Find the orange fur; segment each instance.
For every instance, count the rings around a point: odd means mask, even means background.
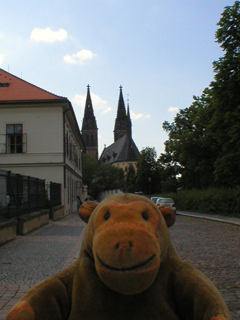
[[[59,319],[77,320],[81,319],[116,320],[143,320],[147,319],[156,320],[232,320],[229,311],[219,292],[207,277],[187,263],[180,259],[171,240],[168,228],[173,225],[176,217],[172,209],[167,207],[156,207],[154,203],[147,198],[136,195],[126,194],[108,198],[99,204],[95,202],[84,203],[79,210],[79,215],[87,224],[78,261],[61,273],[45,280],[31,289],[21,300],[22,306],[26,306],[27,314],[21,317],[25,307],[21,311],[18,304],[13,309],[6,320],[42,320]],[[14,313],[19,317],[13,318]]]
[[[15,306],[10,312],[7,317],[7,320],[31,320],[35,319],[35,315],[32,309],[28,303],[29,302],[23,301],[19,302],[15,305]]]

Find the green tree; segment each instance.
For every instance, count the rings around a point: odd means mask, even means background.
[[[123,170],[113,166],[109,165],[104,165],[98,161],[93,157],[87,154],[83,154],[83,183],[88,186],[88,191],[89,195],[96,199],[99,193],[106,190],[120,189],[124,190],[125,185],[124,174]]]
[[[215,75],[214,80],[211,84],[212,100],[213,98],[212,111],[213,115],[209,127],[213,138],[217,146],[218,150],[214,167],[215,180],[218,185],[233,186],[240,185],[240,93],[240,27],[240,2],[236,1],[233,6],[226,7],[218,24],[219,28],[216,33],[216,40],[225,53],[223,57],[213,63]]]
[[[161,191],[166,192],[175,192],[177,188],[177,181],[176,177],[177,173],[176,167],[174,164],[172,156],[170,153],[163,153],[165,154],[161,154],[157,161],[159,168],[161,187]]]
[[[159,161],[165,168],[168,180],[173,181],[177,174],[181,174],[181,182],[182,186],[188,189],[191,188],[203,188],[209,186],[213,179],[213,165],[214,161],[213,152],[214,146],[211,137],[208,133],[208,124],[211,116],[209,112],[209,107],[211,103],[211,93],[209,89],[205,89],[201,97],[193,97],[194,101],[190,107],[180,111],[175,118],[173,123],[171,124],[165,121],[163,125],[164,130],[168,133],[169,138],[165,143],[165,154],[161,155]]]
[[[127,172],[126,186],[126,190],[127,192],[132,193],[135,191],[136,191],[136,184],[135,186],[136,180],[136,173],[134,168],[132,164],[129,167],[128,174]]]
[[[124,174],[123,170],[114,166],[110,165],[106,165],[100,164],[98,172],[96,178],[93,182],[94,192],[94,197],[96,198],[98,194],[102,191],[118,189],[124,190],[125,186]]]
[[[155,148],[146,147],[140,152],[140,156],[138,161],[137,164],[137,168],[136,187],[138,191],[142,191],[146,194],[150,194],[155,192],[158,191],[157,188],[160,184],[159,179],[160,179],[158,169],[157,160],[156,162],[157,154]]]
[[[169,138],[165,143],[165,154],[160,157],[160,163],[165,166],[167,177],[171,180],[173,166],[178,165],[179,171],[182,177],[181,182],[185,188],[203,188],[214,185],[221,186],[240,186],[240,180],[240,81],[240,2],[236,1],[232,7],[226,7],[218,24],[219,28],[216,33],[216,40],[224,51],[225,55],[213,64],[215,74],[214,80],[209,87],[204,90],[201,97],[194,97],[194,101],[190,107],[180,111],[175,118],[173,123],[164,122],[163,127],[168,134]]]
[[[219,28],[216,32],[216,37],[217,41],[220,45],[220,47],[227,53],[225,54],[230,54],[230,56],[238,56],[240,52],[239,50],[240,46],[240,32],[239,28],[240,14],[240,1],[235,1],[235,3],[231,6],[227,6],[222,14],[222,16],[220,20],[217,25],[219,26]]]
[[[95,195],[96,191],[96,189],[95,191],[96,186],[93,182],[97,179],[99,170],[100,163],[92,156],[87,154],[83,154],[82,158],[83,166],[82,170],[83,172],[83,184],[87,185],[88,187],[88,192],[91,196]]]

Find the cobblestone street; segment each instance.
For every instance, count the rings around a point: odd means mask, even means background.
[[[9,310],[26,291],[34,284],[64,269],[72,263],[78,256],[85,224],[79,218],[77,214],[71,214],[65,218],[56,222],[51,222],[46,226],[26,236],[22,236],[0,248],[0,320],[4,320]],[[240,227],[236,225],[178,215],[176,224],[170,229],[171,236],[177,250],[181,258],[187,261],[201,271],[212,280],[222,294],[230,310],[233,320],[240,320],[240,242],[239,244]]]
[[[180,257],[184,260],[188,262],[206,275],[215,285],[222,294],[234,320],[240,320],[240,227],[235,225],[213,221],[183,216],[178,215],[176,223],[170,230],[171,237]]]
[[[50,223],[42,228],[26,236],[17,237],[17,239],[1,247],[0,248],[0,320],[4,319],[11,308],[21,297],[25,293],[36,283],[50,276],[59,272],[69,266],[78,256],[82,240],[83,230],[85,223],[81,221],[77,214],[72,214],[54,223],[50,219]]]

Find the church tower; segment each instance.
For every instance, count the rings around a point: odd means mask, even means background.
[[[114,143],[104,148],[99,160],[105,165],[113,165],[119,168],[123,169],[126,178],[131,164],[134,168],[137,172],[137,162],[139,158],[140,154],[138,149],[132,137],[132,124],[130,116],[129,99],[127,101],[127,113],[125,107],[122,90],[122,86],[120,86],[120,91],[118,104],[117,115],[115,122],[114,133]]]
[[[81,133],[85,144],[86,150],[86,154],[92,155],[97,161],[98,159],[98,130],[96,120],[94,114],[91,97],[90,92],[90,87],[88,84],[87,89],[87,94],[85,108],[83,121],[82,125],[82,129]]]
[[[131,136],[131,130],[132,125],[131,122],[129,108],[129,104],[128,106],[127,115],[126,112],[123,96],[122,91],[122,86],[120,86],[120,91],[118,104],[117,115],[115,122],[114,135],[114,142],[115,142],[125,135],[127,134]]]

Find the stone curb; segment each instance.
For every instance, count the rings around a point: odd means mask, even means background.
[[[203,219],[215,221],[219,222],[232,224],[235,225],[240,226],[240,219],[235,217],[222,216],[218,215],[211,215],[198,213],[181,211],[177,211],[176,215],[181,215],[190,217]]]

